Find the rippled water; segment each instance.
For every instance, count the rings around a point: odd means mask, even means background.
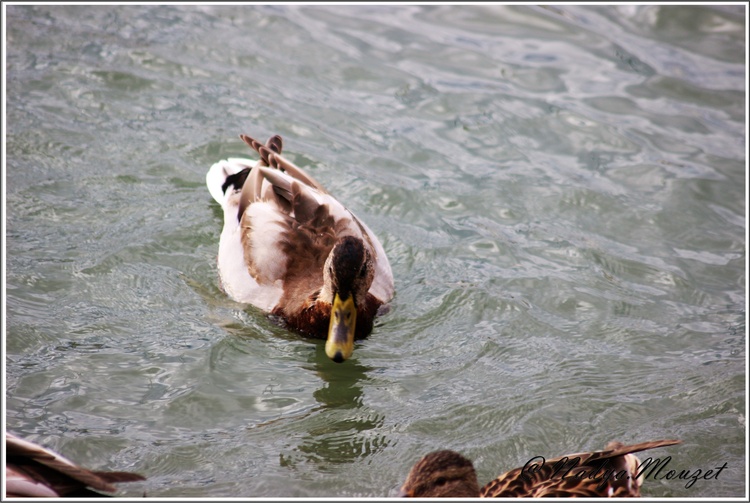
[[[12,6],[7,7],[6,210],[6,427],[94,468],[137,470],[149,481],[122,486],[122,495],[163,497],[304,496],[380,497],[393,495],[417,457],[437,448],[456,448],[474,460],[481,482],[532,457],[601,448],[610,440],[634,441],[678,437],[684,444],[656,451],[678,469],[710,469],[728,463],[719,477],[686,488],[683,480],[647,480],[643,493],[650,496],[713,497],[743,496],[746,489],[746,7],[742,6],[247,6]],[[393,267],[397,293],[392,308],[344,365],[327,360],[321,344],[300,339],[275,325],[260,312],[229,301],[218,288],[215,260],[223,216],[203,185],[207,167],[221,158],[249,154],[238,133],[259,137],[282,134],[288,157],[311,172],[379,234]]]

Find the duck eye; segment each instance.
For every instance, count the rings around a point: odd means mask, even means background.
[[[440,486],[444,485],[447,481],[448,480],[444,477],[438,477],[435,481],[435,485]]]
[[[366,276],[367,270],[366,264],[363,264],[360,270],[359,275],[359,276],[363,278]]]

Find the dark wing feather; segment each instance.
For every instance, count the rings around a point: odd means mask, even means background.
[[[314,188],[325,195],[329,192],[316,180],[310,175],[285,158],[280,154],[272,153],[268,153],[268,161],[270,166],[284,171],[294,178],[307,185]]]
[[[320,192],[325,194],[328,193],[324,187],[311,176],[285,158],[281,155],[282,141],[281,137],[277,135],[269,139],[265,145],[246,135],[243,134],[239,137],[258,154],[263,165],[284,171],[294,178],[305,184],[315,188]]]
[[[309,190],[304,190],[297,181],[291,184],[291,190],[292,198],[291,203],[294,213],[294,217],[298,222],[303,223],[308,222],[314,218],[318,209],[321,205],[315,197],[311,194]]]
[[[261,193],[263,176],[258,169],[253,169],[247,177],[241,194],[238,209],[238,221],[241,221],[243,215],[247,207],[255,201],[261,199]],[[280,154],[282,149],[283,142],[281,137],[277,135],[270,137],[265,146],[256,140],[246,135],[240,135],[241,139],[258,153],[264,150]],[[268,166],[268,157],[261,155],[256,167]]]
[[[111,493],[117,490],[111,483],[145,480],[141,475],[127,472],[112,472],[92,471],[78,466],[61,456],[45,448],[21,439],[10,433],[6,433],[6,443],[7,465],[13,467],[17,473],[26,475],[31,480],[42,483],[48,486],[54,491],[62,495],[67,494],[90,487],[96,490]]]
[[[279,135],[275,135],[267,140],[266,144],[264,145],[251,137],[240,133],[240,138],[249,146],[258,153],[260,154],[260,149],[265,147],[278,154],[281,154],[283,143],[282,139]],[[268,166],[267,160],[263,159],[262,154],[261,159],[265,166]]]
[[[266,145],[269,149],[278,154],[281,154],[283,144],[281,136],[275,135],[267,140]]]

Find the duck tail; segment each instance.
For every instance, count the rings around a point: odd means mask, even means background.
[[[224,208],[227,199],[226,192],[229,185],[236,185],[230,178],[246,169],[250,169],[255,166],[256,161],[242,158],[230,158],[218,162],[212,165],[206,175],[206,184],[209,191],[214,200]],[[238,186],[234,189],[241,189],[244,182],[244,176]]]

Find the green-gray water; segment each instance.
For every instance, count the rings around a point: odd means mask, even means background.
[[[742,6],[198,6],[4,6],[7,10],[5,375],[7,428],[95,469],[138,470],[149,481],[121,486],[123,495],[163,497],[381,497],[393,495],[416,459],[433,449],[455,448],[475,461],[481,483],[536,456],[602,448],[607,442],[679,438],[685,443],[652,453],[672,456],[671,468],[705,470],[728,464],[715,481],[647,480],[644,495],[684,497],[740,497],[746,493],[746,7]],[[383,243],[395,274],[396,296],[391,310],[341,366],[326,359],[322,345],[290,334],[258,312],[229,301],[218,288],[215,260],[223,216],[205,188],[204,175],[215,160],[250,154],[237,134],[264,138],[279,133],[289,159],[306,168],[373,229]]]

